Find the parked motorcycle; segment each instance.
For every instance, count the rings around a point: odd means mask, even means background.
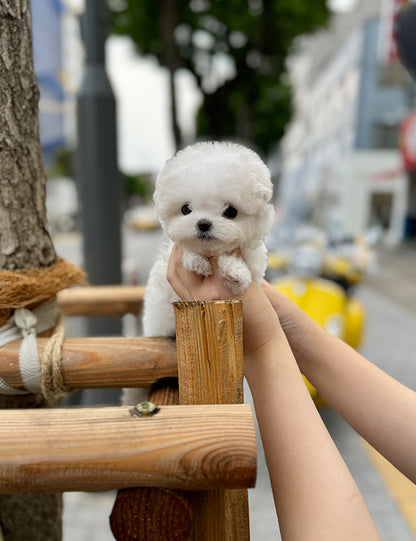
[[[298,244],[289,249],[270,252],[267,278],[275,287],[300,307],[316,322],[332,334],[343,340],[356,350],[362,341],[365,318],[365,309],[361,301],[354,296],[354,288],[362,279],[373,257],[362,238],[354,241],[354,246],[334,246],[329,248],[321,242],[310,241]],[[305,378],[305,382],[317,406],[323,406],[324,402],[310,383]]]

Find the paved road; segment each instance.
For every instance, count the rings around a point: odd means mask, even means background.
[[[366,337],[361,350],[362,354],[388,373],[406,385],[416,390],[416,368],[414,352],[415,348],[416,317],[406,309],[383,296],[369,287],[363,287],[359,295],[364,302],[367,310],[367,326]],[[416,531],[411,530],[388,489],[379,475],[364,448],[363,442],[349,426],[332,411],[328,410],[321,412],[329,430],[352,473],[375,521],[383,541],[415,541]],[[412,491],[412,498],[416,497],[416,492]]]
[[[378,260],[379,272],[367,278],[366,283],[371,289],[380,293],[382,297],[386,298],[399,305],[405,308],[416,316],[416,242],[410,242],[393,249],[380,251],[378,255]]]
[[[378,276],[370,278],[358,293],[366,305],[367,313],[367,330],[361,353],[396,378],[416,390],[416,359],[414,354],[416,335],[416,280],[412,280],[416,259],[416,250],[408,247],[402,251],[381,253],[382,269]],[[351,428],[331,410],[322,410],[322,417],[355,478],[378,527],[383,541],[415,541],[416,537],[368,456],[361,440]],[[65,495],[64,522],[64,541],[105,541],[113,539],[108,526],[108,518],[114,498],[114,493],[94,494],[73,493]],[[250,506],[251,538],[255,541],[280,539],[264,458],[260,447],[259,451],[257,488],[250,491]],[[144,236],[147,250],[140,249],[140,238],[136,235],[128,240],[128,251],[131,255],[126,267],[131,276],[137,272],[141,279],[146,276],[151,263],[151,254],[158,241],[158,232]],[[57,243],[58,253],[79,264],[79,248],[73,237],[66,237],[65,242]],[[250,401],[249,392],[245,398]]]

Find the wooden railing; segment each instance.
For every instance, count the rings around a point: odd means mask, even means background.
[[[115,538],[119,540],[243,541],[249,539],[248,505],[247,488],[254,486],[256,471],[256,439],[251,407],[243,404],[242,304],[238,301],[176,303],[175,308],[177,342],[161,338],[69,338],[64,341],[61,359],[61,369],[65,385],[72,390],[99,387],[129,387],[154,385],[150,398],[160,410],[152,416],[136,417],[128,406],[108,408],[17,410],[2,411],[0,418],[0,493],[30,492],[97,491],[119,489],[110,521]],[[71,289],[58,294],[60,310],[67,315],[118,315],[126,312],[139,313],[142,303],[144,289],[119,287]],[[0,375],[14,387],[22,386],[18,368],[19,340],[0,349]],[[38,345],[41,353],[47,339],[38,338]]]

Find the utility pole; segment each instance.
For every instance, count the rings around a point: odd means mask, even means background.
[[[93,285],[121,284],[121,177],[117,165],[116,116],[116,107],[114,95],[105,68],[105,46],[109,25],[109,13],[105,0],[87,0],[82,22],[82,26],[86,55],[85,70],[77,102],[78,141],[77,156],[77,179],[80,196],[84,262],[88,280]],[[119,318],[88,318],[87,334],[95,336],[121,333],[121,322]],[[99,401],[107,401],[110,394],[115,396],[115,392],[104,391],[105,399],[101,396],[104,392],[94,391],[96,395],[100,394]]]

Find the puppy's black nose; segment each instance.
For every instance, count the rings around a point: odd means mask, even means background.
[[[212,222],[208,220],[204,219],[202,219],[197,222],[197,227],[200,232],[207,232],[211,229],[212,225]]]

